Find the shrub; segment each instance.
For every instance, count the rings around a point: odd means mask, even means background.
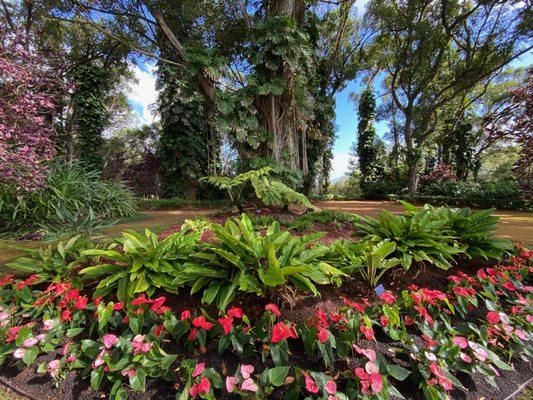
[[[87,262],[87,258],[83,253],[84,250],[93,249],[95,244],[82,237],[82,235],[76,235],[66,242],[60,241],[57,245],[36,249],[24,249],[26,255],[6,264],[5,267],[28,274],[35,274],[39,276],[39,280],[54,282],[61,282],[65,280],[71,280],[75,279],[75,272],[80,269],[83,264]]]
[[[317,284],[340,283],[340,277],[344,275],[341,271],[318,259],[328,251],[327,247],[321,245],[309,246],[320,234],[303,237],[295,237],[288,232],[281,232],[279,222],[274,222],[263,236],[255,231],[250,219],[244,213],[240,219],[228,220],[224,226],[215,226],[213,230],[219,241],[213,245],[207,245],[200,251],[190,256],[194,261],[183,264],[173,284],[177,286],[191,286],[191,293],[203,291],[202,302],[209,304],[216,302],[219,310],[224,310],[233,299],[238,291],[250,293],[254,293],[259,296],[264,295],[266,291],[290,282],[298,289],[311,291],[318,296]]]
[[[107,249],[91,249],[83,251],[82,255],[95,257],[103,263],[85,268],[79,272],[86,279],[92,280],[96,278],[100,280],[94,293],[95,297],[108,295],[115,291],[120,302],[126,302],[138,293],[146,293],[151,296],[157,288],[162,288],[169,292],[177,292],[176,288],[173,284],[179,265],[188,260],[190,254],[194,252],[196,243],[200,236],[200,232],[191,233],[177,232],[160,241],[154,233],[146,228],[144,236],[134,231],[127,231],[122,234],[122,238],[118,240]]]
[[[108,219],[127,217],[133,215],[136,209],[134,195],[122,183],[102,181],[97,172],[84,170],[81,166],[75,164],[71,166],[55,162],[46,182],[46,187],[38,190],[22,192],[15,191],[13,187],[4,185],[0,187],[0,233],[14,234],[43,228],[53,224],[56,228],[67,227],[73,220],[65,215],[75,216],[75,220],[84,220],[92,211],[95,221],[102,221]]]
[[[403,268],[407,270],[415,262],[427,262],[443,269],[451,269],[454,256],[464,252],[464,248],[450,235],[446,231],[445,225],[447,221],[440,219],[435,219],[427,209],[408,215],[394,215],[388,212],[384,212],[375,219],[370,217],[363,218],[363,223],[356,223],[357,227],[368,235],[362,239],[366,242],[376,244],[388,239],[396,244],[396,248],[392,256],[399,259]]]
[[[454,181],[427,184],[422,186],[419,195],[412,199],[413,201],[428,202],[435,204],[443,204],[481,208],[493,208],[515,210],[530,210],[532,205],[526,201],[516,182],[512,180],[507,181],[478,183],[468,182],[452,182]]]

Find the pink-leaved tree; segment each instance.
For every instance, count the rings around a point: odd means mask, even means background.
[[[62,91],[61,81],[55,77],[53,71],[46,64],[45,59],[26,47],[22,36],[0,32],[0,184],[12,184],[15,190],[33,190],[44,185],[47,171],[47,163],[56,155],[52,137],[54,130],[54,118],[57,110],[54,97]]]

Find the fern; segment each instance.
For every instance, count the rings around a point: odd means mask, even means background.
[[[202,178],[201,180],[221,190],[225,190],[234,206],[236,206],[241,213],[243,212],[242,196],[245,189],[249,183],[254,191],[255,196],[265,205],[280,205],[299,204],[309,208],[314,208],[306,196],[290,188],[279,180],[273,179],[270,176],[273,171],[272,167],[267,166],[259,169],[252,170],[239,174],[234,177],[220,176],[211,176]]]

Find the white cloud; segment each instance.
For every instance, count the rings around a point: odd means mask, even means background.
[[[128,99],[133,103],[135,113],[139,115],[141,122],[145,124],[149,124],[158,119],[157,112],[150,110],[149,106],[153,105],[157,100],[158,92],[155,87],[156,85],[156,78],[154,74],[156,68],[154,64],[144,64],[146,71],[143,71],[139,66],[135,65],[133,69],[134,76],[137,82],[131,85],[128,95]],[[142,108],[142,110],[138,111],[137,107]]]
[[[332,164],[331,179],[339,178],[345,175],[348,171],[350,155],[348,152],[342,152],[338,153],[335,153],[332,160]]]

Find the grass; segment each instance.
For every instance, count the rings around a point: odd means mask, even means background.
[[[14,393],[6,388],[2,386],[0,386],[0,399],[3,400],[26,400],[25,398],[18,395]]]

